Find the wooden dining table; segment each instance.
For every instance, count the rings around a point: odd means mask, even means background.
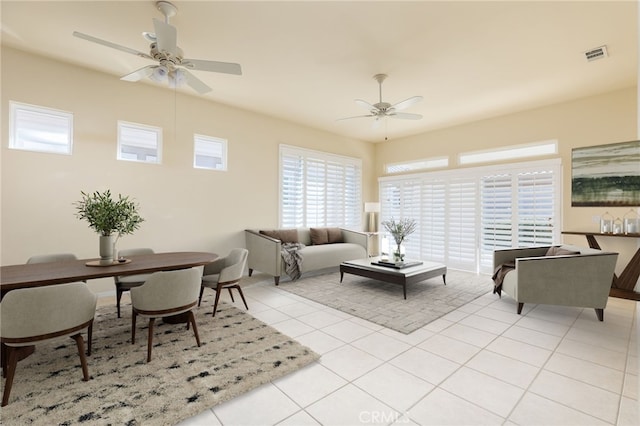
[[[82,259],[70,261],[9,265],[0,267],[0,298],[12,290],[53,285],[65,283],[118,276],[145,274],[161,271],[176,270],[205,265],[219,258],[217,254],[205,252],[166,252],[150,254],[130,256],[123,263],[115,262],[109,265],[100,265],[99,259]],[[18,360],[23,359],[34,352],[35,346],[23,346],[18,353]],[[0,347],[3,375],[6,370],[6,350],[3,343]],[[175,322],[183,322],[183,318],[176,318]]]
[[[129,256],[126,263],[114,263],[110,265],[97,265],[100,259],[82,259],[70,261],[11,265],[0,267],[0,292],[2,297],[6,292],[16,289],[45,286],[108,277],[154,273],[152,272],[174,270],[204,265],[214,261],[219,255],[206,252],[166,252],[141,255]]]

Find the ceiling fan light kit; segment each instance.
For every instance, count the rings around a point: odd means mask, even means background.
[[[342,118],[337,120],[344,120],[356,118],[374,117],[373,126],[374,129],[380,126],[381,120],[388,117],[402,119],[418,120],[424,117],[419,114],[405,113],[397,112],[408,108],[421,101],[424,97],[420,96],[414,96],[395,104],[391,104],[382,100],[382,84],[388,76],[382,73],[373,75],[373,79],[377,81],[379,86],[379,102],[372,104],[360,99],[355,100],[355,104],[368,110],[370,114]]]
[[[169,19],[177,14],[177,8],[171,3],[167,1],[156,1],[155,6],[165,17],[164,22],[153,18],[154,32],[142,32],[143,38],[150,43],[148,54],[82,33],[74,31],[74,36],[85,40],[158,62],[158,65],[149,65],[126,75],[120,80],[135,82],[145,78],[158,82],[167,82],[170,88],[175,88],[185,84],[189,85],[192,89],[201,94],[207,93],[212,89],[186,69],[230,74],[237,75],[242,75],[240,64],[205,60],[184,58],[183,51],[177,44],[177,29],[169,24]]]

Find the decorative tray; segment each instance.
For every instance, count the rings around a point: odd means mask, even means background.
[[[371,262],[372,265],[379,266],[387,267],[395,269],[401,269],[409,267],[421,265],[424,262],[420,261],[415,261],[393,262],[385,261],[379,260],[381,261],[377,261]]]

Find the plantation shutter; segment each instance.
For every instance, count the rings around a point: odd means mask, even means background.
[[[432,181],[425,181],[422,186],[422,214],[419,222],[421,245],[421,258],[435,261],[444,262],[445,258],[446,236],[446,183],[442,180],[434,180]]]
[[[477,233],[476,231],[477,203],[477,186],[476,179],[470,178],[454,178],[449,182],[448,207],[448,233],[447,266],[467,270],[476,270]]]
[[[493,267],[493,252],[497,249],[504,249],[512,247],[514,229],[513,225],[514,221],[512,205],[513,201],[513,191],[512,176],[508,174],[482,176],[481,183],[481,224],[480,247],[480,267],[482,271],[489,272]]]
[[[280,209],[280,227],[321,227],[328,226],[343,227],[361,230],[362,219],[361,182],[361,161],[357,159],[297,148],[282,145],[280,149],[280,190],[281,194]]]
[[[554,241],[554,220],[555,215],[554,182],[555,176],[552,170],[520,173],[517,177],[518,193],[517,197],[518,213],[518,230],[517,240],[519,246],[535,246],[552,245]]]

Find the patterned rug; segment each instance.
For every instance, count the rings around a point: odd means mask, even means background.
[[[292,293],[405,334],[409,334],[436,319],[485,294],[493,289],[493,282],[489,276],[453,270],[447,270],[445,286],[441,276],[429,279],[422,282],[407,286],[407,300],[403,299],[402,286],[344,273],[343,283],[341,285],[339,272],[303,277],[296,281],[281,281],[279,288]]]
[[[116,317],[114,305],[98,308],[94,325],[93,351],[88,360],[90,380],[84,383],[75,343],[70,337],[37,346],[35,353],[18,364],[9,404],[0,410],[1,424],[6,425],[98,424],[157,425],[172,425],[263,384],[292,372],[318,359],[319,355],[241,310],[221,302],[215,318],[211,317],[213,296],[203,299],[202,307],[196,310],[196,319],[202,346],[197,347],[193,332],[182,325],[173,325],[156,322],[151,363],[146,364],[147,326],[148,320],[139,318],[135,346],[130,343],[131,311],[125,307],[121,320]]]

